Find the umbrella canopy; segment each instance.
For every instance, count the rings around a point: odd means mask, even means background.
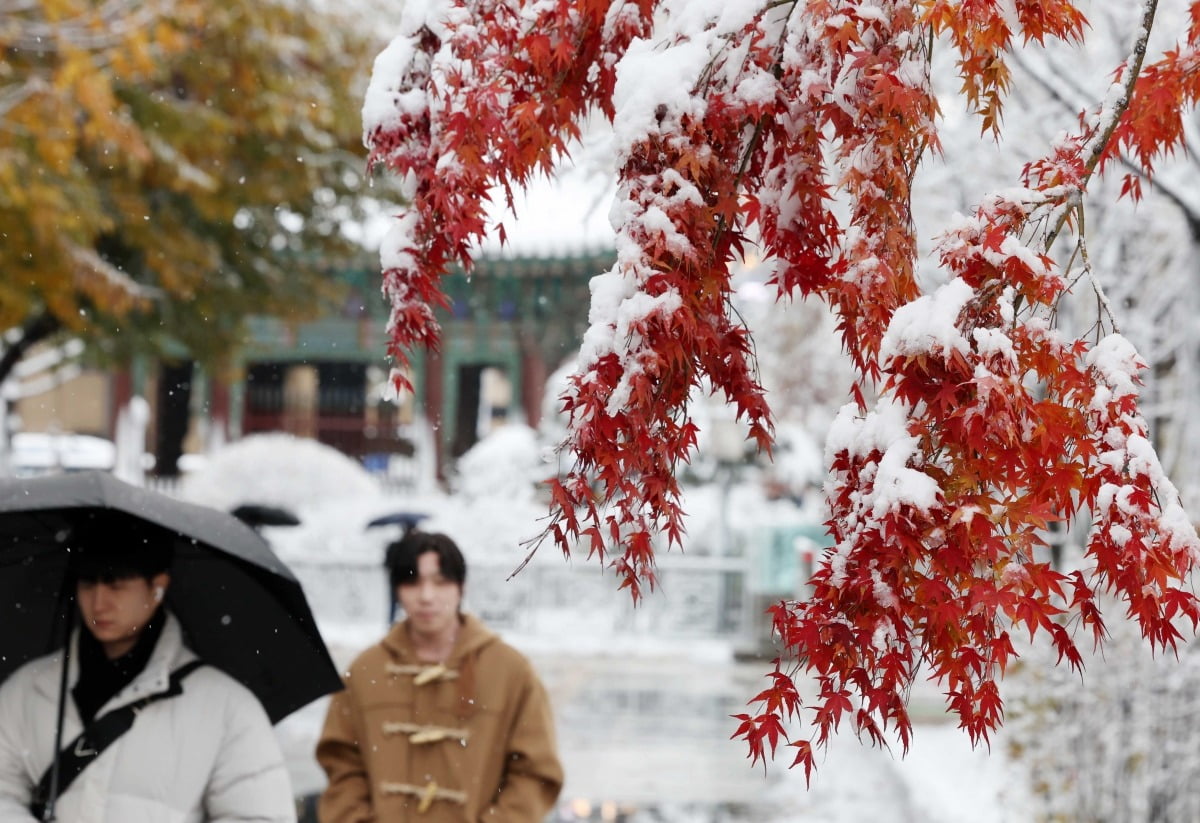
[[[423,520],[430,516],[424,513],[401,511],[387,514],[373,519],[365,525],[367,529],[386,526],[398,525],[406,532],[415,528]]]
[[[246,503],[237,506],[231,510],[231,514],[251,527],[256,528],[263,526],[295,526],[301,523],[300,519],[290,510],[280,507],[254,503]]]
[[[104,472],[90,472],[33,478],[0,480],[0,627],[0,681],[26,661],[52,651],[62,643],[62,595],[71,538],[81,530],[94,533],[98,518],[115,541],[136,539],[174,552],[166,606],[181,622],[189,645],[204,661],[223,670],[251,689],[260,699],[273,723],[320,696],[342,688],[340,678],[321,637],[299,582],[258,533],[231,514],[185,502],[125,483]]]

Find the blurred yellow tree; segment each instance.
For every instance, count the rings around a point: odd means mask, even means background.
[[[324,272],[356,253],[337,228],[362,207],[364,156],[358,124],[364,66],[379,44],[352,19],[289,0],[19,0],[0,6],[0,334],[0,381],[31,344],[62,329],[115,357],[182,344],[198,360],[218,358],[242,337],[242,321],[252,313],[307,315],[327,290]]]

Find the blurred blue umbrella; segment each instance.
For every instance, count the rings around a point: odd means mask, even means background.
[[[375,518],[367,523],[366,529],[395,525],[400,526],[405,533],[413,529],[423,520],[430,516],[424,513],[403,512],[395,512]]]

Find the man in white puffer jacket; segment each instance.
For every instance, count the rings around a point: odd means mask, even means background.
[[[182,679],[182,693],[153,701],[138,710],[132,726],[90,762],[57,799],[55,819],[60,823],[295,823],[296,813],[288,775],[266,712],[251,691],[212,666],[201,665]],[[80,734],[87,720],[168,689],[170,674],[196,657],[184,644],[180,623],[160,605],[169,580],[160,555],[148,559],[135,549],[97,562],[93,555],[76,565],[77,599],[84,630],[73,633],[68,669],[68,689],[62,738],[64,746]],[[35,787],[53,761],[62,654],[56,653],[27,663],[0,686],[0,822],[35,823],[38,819],[30,809]]]

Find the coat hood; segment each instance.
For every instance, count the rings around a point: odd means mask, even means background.
[[[488,647],[499,642],[499,637],[473,615],[462,614],[459,633],[449,657],[437,665],[419,662],[404,620],[396,624],[382,641],[383,648],[394,657],[394,664],[400,664],[391,671],[414,668],[424,670],[422,677],[452,678],[456,679],[457,703],[457,715],[462,718],[471,716],[476,710],[476,662],[481,652]]]
[[[454,666],[460,663],[466,658],[475,656],[484,647],[499,640],[498,636],[488,628],[474,615],[462,614],[459,633],[449,657],[445,662],[448,666]],[[384,638],[383,645],[387,650],[405,662],[416,662],[416,653],[407,629],[407,620],[396,623]]]

